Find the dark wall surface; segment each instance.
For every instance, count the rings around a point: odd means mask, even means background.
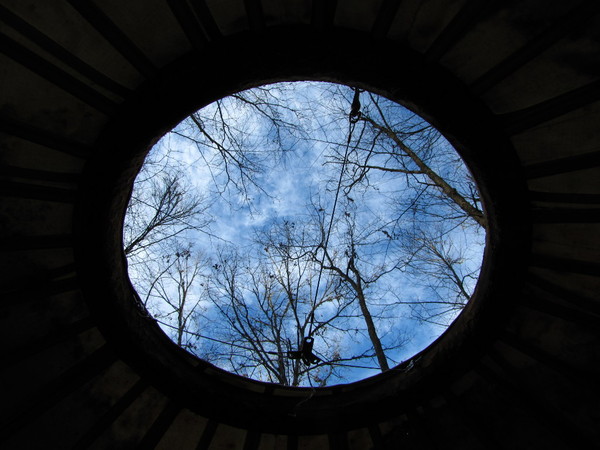
[[[600,65],[600,3],[595,1],[339,0],[227,0],[59,0],[48,2],[0,0],[0,319],[2,323],[0,447],[9,449],[62,448],[263,449],[591,449],[600,447],[600,298]],[[455,145],[479,182],[490,223],[486,259],[476,294],[457,322],[435,344],[396,370],[355,384],[318,389],[293,389],[250,381],[225,373],[177,348],[135,303],[121,247],[122,218],[133,180],[151,144],[190,112],[236,90],[273,81],[305,79],[333,81],[366,87],[409,106],[436,125]]]

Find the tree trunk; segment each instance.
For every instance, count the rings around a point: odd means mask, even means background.
[[[402,151],[406,153],[426,176],[450,199],[465,213],[474,220],[482,227],[486,228],[486,221],[482,211],[472,205],[459,193],[432,169],[409,147],[389,128],[381,125],[377,123],[372,119],[362,115],[362,119],[378,130],[382,132],[392,140]]]
[[[389,370],[389,366],[380,340],[377,334],[375,324],[368,308],[359,275],[353,263],[351,262],[349,269],[354,273],[357,278],[356,282],[354,283],[358,301],[367,329],[374,350],[380,367],[383,372]]]
[[[381,342],[378,337],[376,332],[375,325],[373,321],[372,317],[367,307],[366,302],[364,297],[361,293],[358,297],[359,304],[365,321],[370,339],[373,345],[374,350],[380,367],[383,371],[389,370],[389,366],[386,358],[384,352]]]

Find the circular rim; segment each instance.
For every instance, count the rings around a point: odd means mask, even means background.
[[[417,398],[432,397],[472,368],[483,348],[492,340],[512,306],[511,293],[515,291],[522,262],[511,259],[517,249],[528,249],[529,235],[525,220],[518,223],[512,218],[526,216],[526,191],[514,151],[492,114],[441,66],[427,64],[419,54],[382,41],[370,42],[359,33],[316,34],[314,30],[275,30],[260,36],[245,35],[224,39],[200,54],[193,53],[164,69],[157,78],[143,85],[128,99],[100,138],[96,153],[87,166],[77,210],[76,257],[84,295],[106,338],[124,360],[156,386],[187,407],[212,419],[274,433],[323,432],[361,427],[411,410]],[[262,84],[293,80],[320,80],[355,85],[387,97],[412,109],[441,131],[454,146],[472,172],[481,191],[488,221],[487,243],[477,288],[470,303],[444,334],[405,365],[356,383],[317,389],[284,387],[242,378],[205,363],[174,344],[135,304],[122,249],[122,222],[134,180],[148,150],[162,136],[193,111],[231,93]]]

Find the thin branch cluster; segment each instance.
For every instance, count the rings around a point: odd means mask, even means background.
[[[356,90],[343,85],[297,82],[262,86],[226,97],[194,113],[163,138],[150,153],[136,181],[124,223],[124,251],[128,259],[130,278],[147,310],[177,344],[209,362],[245,377],[291,386],[321,386],[351,381],[392,369],[435,339],[465,307],[475,289],[485,242],[486,218],[475,182],[450,143],[432,125],[400,105],[364,90],[360,92],[360,113],[348,118],[352,102],[356,108]],[[309,365],[293,356],[307,337],[314,338],[315,363]]]

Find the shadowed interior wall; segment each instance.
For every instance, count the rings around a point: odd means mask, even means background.
[[[600,338],[600,126],[600,3],[594,1],[360,0],[131,0],[57,1],[0,0],[0,318],[2,325],[0,447],[10,449],[61,448],[262,449],[590,449],[600,447]],[[249,381],[222,372],[178,349],[135,305],[121,249],[121,222],[133,179],[147,150],[162,134],[195,109],[236,90],[266,82],[296,79],[326,80],[361,85],[410,106],[437,126],[457,147],[479,180],[491,220],[486,264],[474,299],[458,322],[439,341],[408,364],[365,382],[317,390],[293,389]]]

